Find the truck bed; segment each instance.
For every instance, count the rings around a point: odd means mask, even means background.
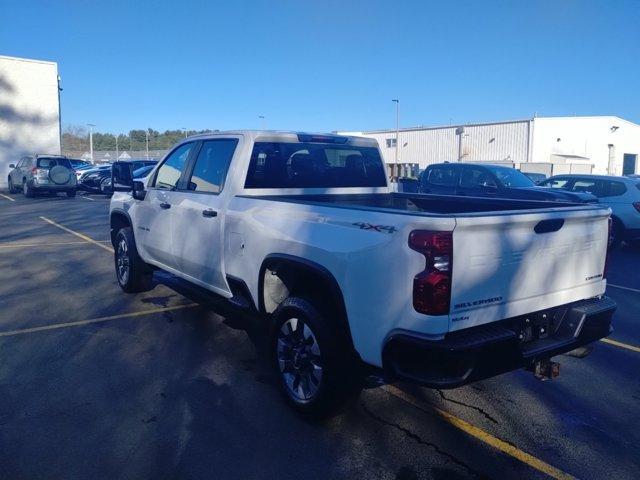
[[[273,195],[254,197],[266,200],[324,206],[343,208],[388,211],[401,214],[418,214],[423,213],[431,215],[459,214],[473,214],[495,212],[500,212],[586,206],[582,204],[557,202],[522,200],[495,198],[443,195],[406,193],[372,193],[370,194],[335,194]]]

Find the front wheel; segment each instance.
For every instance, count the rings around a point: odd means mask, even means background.
[[[274,356],[274,365],[281,389],[287,402],[300,413],[317,418],[329,416],[334,413],[349,400],[355,398],[362,388],[361,377],[358,372],[359,362],[348,342],[344,341],[344,332],[340,332],[307,300],[295,297],[290,297],[281,303],[274,313],[270,338],[271,350]]]
[[[13,184],[12,178],[9,175],[8,180],[8,190],[10,194],[16,193],[15,188]]]
[[[152,268],[142,260],[137,251],[132,229],[128,226],[119,230],[116,237],[114,256],[115,269],[118,282],[123,291],[130,293],[140,292],[150,290],[152,285]]]

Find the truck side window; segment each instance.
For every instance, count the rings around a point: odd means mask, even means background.
[[[190,152],[194,145],[193,142],[182,145],[173,151],[159,168],[156,175],[154,186],[159,189],[173,189],[176,187],[186,163]]]
[[[238,141],[235,139],[221,139],[204,141],[197,158],[188,185],[189,190],[201,192],[217,193],[221,192],[224,185],[225,177]]]
[[[460,186],[468,188],[491,187],[496,187],[496,184],[493,178],[486,172],[480,168],[472,168],[464,167],[461,174]]]
[[[441,166],[437,166],[430,169],[428,178],[428,182],[434,185],[443,186],[456,186],[456,173],[454,168]]]

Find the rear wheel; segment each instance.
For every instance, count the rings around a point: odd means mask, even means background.
[[[126,227],[119,230],[116,236],[114,259],[117,279],[120,286],[125,292],[132,293],[140,292],[150,290],[152,285],[152,268],[142,260],[139,255],[136,248],[135,241],[131,227]]]
[[[32,188],[26,180],[25,178],[23,181],[23,188],[22,188],[24,196],[29,198],[34,196],[34,192]]]
[[[348,348],[343,333],[332,326],[332,322],[318,311],[313,304],[303,298],[289,297],[281,303],[274,313],[270,339],[271,350],[274,357],[274,365],[281,389],[287,402],[300,413],[314,417],[325,417],[334,413],[349,400],[355,398],[362,388],[361,376],[359,372],[359,363],[352,348]]]
[[[615,249],[619,247],[622,241],[624,234],[624,225],[616,218],[612,218],[611,229],[609,239],[609,249]]]

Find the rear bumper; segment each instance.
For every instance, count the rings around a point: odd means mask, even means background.
[[[611,322],[616,306],[615,302],[606,296],[581,301],[530,314],[447,334],[443,340],[431,341],[405,334],[392,335],[387,341],[383,350],[383,366],[387,373],[394,377],[418,383],[433,388],[452,388],[520,368],[532,366],[536,361],[547,359],[608,336],[612,331]]]
[[[76,184],[67,184],[61,185],[53,183],[47,184],[32,182],[31,185],[32,189],[39,191],[67,191],[76,190]]]

